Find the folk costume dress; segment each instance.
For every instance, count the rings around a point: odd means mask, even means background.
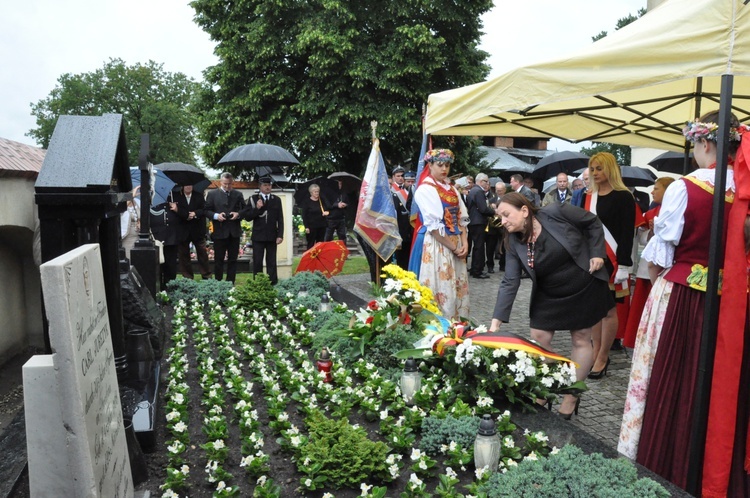
[[[439,242],[430,232],[436,230],[442,235],[451,239],[457,247],[461,244],[460,233],[467,228],[469,219],[467,210],[456,189],[448,184],[437,182],[429,176],[424,179],[415,193],[415,200],[419,207],[422,224],[414,240],[415,250],[410,261],[410,270],[419,262],[418,277],[420,283],[431,289],[442,313],[447,319],[456,319],[460,316],[467,317],[469,312],[469,292],[466,260],[458,258],[451,250]]]
[[[658,277],[647,300],[638,329],[618,447],[619,452],[633,459],[681,487],[686,488],[692,426],[693,407],[704,312],[705,287],[711,227],[709,221],[712,210],[715,169],[700,169],[671,184],[665,193],[659,216],[654,219],[654,235],[644,250],[641,258],[668,269]],[[733,172],[728,170],[725,221],[729,214],[734,192]]]

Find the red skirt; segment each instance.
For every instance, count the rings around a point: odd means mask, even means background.
[[[637,278],[634,291],[632,297],[625,327],[623,345],[629,348],[634,348],[638,328],[643,310],[650,291],[652,286],[649,279]]]

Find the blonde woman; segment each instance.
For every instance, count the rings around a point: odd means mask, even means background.
[[[614,293],[616,302],[622,303],[629,294],[628,283],[630,271],[633,264],[632,257],[632,250],[634,239],[636,208],[634,197],[622,180],[620,169],[614,156],[603,151],[592,156],[589,161],[589,180],[591,192],[585,194],[584,208],[597,215],[601,221],[604,228],[607,257],[605,264],[610,274],[610,288]],[[610,363],[609,352],[617,333],[619,324],[616,305],[609,310],[606,317],[591,330],[594,349],[594,362],[589,379],[599,379],[606,375]]]

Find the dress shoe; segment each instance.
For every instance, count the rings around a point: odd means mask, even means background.
[[[486,271],[490,274],[494,274],[495,272],[494,268],[490,268]]]
[[[615,339],[613,342],[612,347],[611,345],[610,350],[615,351],[619,351],[624,349],[624,348],[620,339]]]
[[[571,419],[574,413],[577,417],[578,415],[580,403],[580,396],[576,397],[576,401],[573,412],[568,413],[558,412],[558,414],[562,419],[567,420],[571,420]]]
[[[472,276],[473,278],[484,279],[489,279],[490,277],[488,274],[484,273],[480,274],[473,274]]]
[[[604,368],[603,369],[599,371],[593,371],[592,369],[588,375],[589,380],[590,379],[594,379],[595,380],[600,379],[607,375],[608,368],[612,359],[608,358]]]

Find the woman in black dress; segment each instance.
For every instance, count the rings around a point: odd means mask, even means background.
[[[315,243],[324,241],[325,233],[327,225],[326,217],[329,213],[324,210],[322,202],[320,198],[320,187],[316,184],[311,184],[308,189],[311,197],[305,198],[299,207],[305,228],[307,249],[312,248]]]
[[[571,359],[577,364],[576,373],[577,380],[585,380],[593,362],[593,351],[591,343],[591,328],[603,318],[614,304],[613,299],[608,291],[608,274],[604,267],[605,250],[602,224],[594,214],[568,204],[553,203],[541,209],[535,207],[520,193],[505,194],[496,210],[506,231],[506,271],[500,286],[490,330],[498,330],[502,322],[508,322],[512,306],[520,284],[521,272],[525,269],[532,279],[530,314],[531,337],[549,350],[555,330],[570,330],[572,344]],[[558,412],[567,420],[577,410],[579,399],[572,395],[565,395]],[[586,303],[586,308],[581,308],[581,303]]]

